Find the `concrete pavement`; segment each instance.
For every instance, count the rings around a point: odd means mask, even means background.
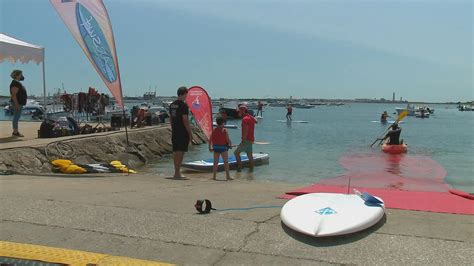
[[[286,202],[275,197],[302,185],[253,181],[246,178],[244,170],[234,181],[213,181],[205,174],[189,175],[190,180],[179,181],[166,179],[163,175],[141,174],[134,175],[68,176],[64,175],[36,176],[13,175],[0,177],[0,240],[72,249],[186,265],[272,265],[381,264],[398,265],[403,264],[468,265],[473,263],[474,247],[474,216],[407,211],[388,209],[384,219],[375,226],[365,231],[347,236],[318,239],[296,233],[282,224],[279,217],[279,208],[258,209],[243,211],[216,211],[206,215],[197,215],[193,205],[197,199],[210,199],[216,209],[258,206],[282,205]]]

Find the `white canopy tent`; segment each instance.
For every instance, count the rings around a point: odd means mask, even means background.
[[[29,61],[33,61],[37,63],[37,64],[42,63],[43,77],[43,98],[44,106],[46,106],[46,93],[45,70],[45,51],[44,47],[28,43],[14,38],[4,34],[0,33],[0,63],[5,61],[9,61],[12,63],[16,63],[16,61],[20,61],[22,63],[28,63]]]

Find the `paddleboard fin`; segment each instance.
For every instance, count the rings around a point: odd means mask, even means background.
[[[361,192],[356,189],[353,189],[354,193],[362,198],[367,206],[380,206],[384,204],[384,203],[375,197],[366,192],[361,193]]]

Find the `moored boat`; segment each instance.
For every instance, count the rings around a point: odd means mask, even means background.
[[[236,101],[232,101],[225,104],[223,104],[220,106],[219,107],[219,112],[223,112],[226,114],[226,118],[229,119],[241,119],[238,108],[242,105],[247,105],[247,103],[246,102],[238,103]],[[254,115],[254,111],[250,109],[248,109],[248,113],[252,115],[253,116]]]

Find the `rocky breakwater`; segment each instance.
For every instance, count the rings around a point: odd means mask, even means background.
[[[14,148],[0,149],[0,170],[4,173],[38,174],[51,173],[52,169],[50,161],[54,159],[68,159],[80,164],[95,163],[108,163],[114,160],[119,160],[131,168],[136,169],[150,161],[157,161],[163,154],[168,154],[172,152],[171,138],[171,129],[169,125],[133,130],[128,132],[129,140],[129,145],[127,145],[125,131],[100,133],[92,135],[76,136],[71,138],[51,139],[51,143]],[[206,137],[199,128],[193,127],[193,144],[201,144],[206,141]]]

